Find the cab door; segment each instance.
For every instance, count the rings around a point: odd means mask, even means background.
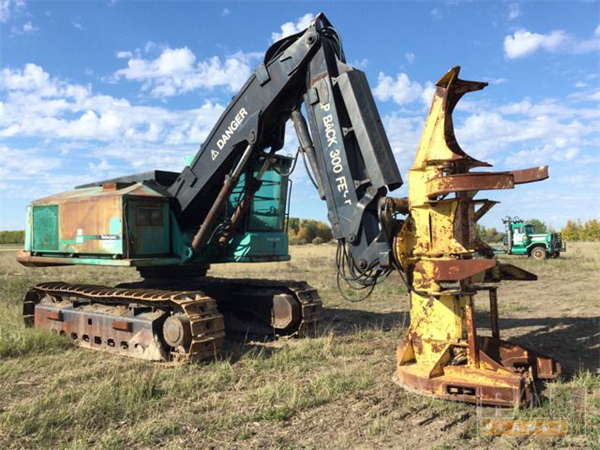
[[[167,201],[161,200],[128,200],[126,207],[128,220],[129,248],[131,257],[139,257],[162,256],[166,255],[170,253],[170,235],[169,206]]]

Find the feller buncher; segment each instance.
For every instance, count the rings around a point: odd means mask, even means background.
[[[460,80],[458,66],[439,79],[432,105],[409,177],[409,198],[394,198],[387,195],[403,183],[364,73],[346,64],[339,35],[324,15],[319,13],[307,29],[271,45],[261,63],[223,113],[193,159],[180,173],[154,171],[82,185],[71,191],[36,200],[27,209],[26,241],[17,261],[28,266],[95,265],[137,268],[143,281],[113,287],[46,282],[34,286],[25,294],[23,311],[26,324],[59,333],[80,346],[155,361],[186,361],[210,358],[219,352],[227,328],[283,335],[307,334],[316,328],[322,303],[318,295],[306,282],[253,279],[218,279],[206,276],[211,263],[289,261],[286,220],[294,159],[276,153],[283,148],[286,122],[291,120],[298,138],[299,152],[307,163],[321,199],[325,200],[337,247],[337,280],[367,292],[397,271],[410,290],[410,328],[398,347],[396,381],[403,387],[441,398],[495,405],[521,405],[530,403],[534,381],[558,377],[561,365],[549,357],[500,339],[497,309],[497,287],[500,280],[536,280],[534,275],[494,259],[492,250],[475,237],[475,223],[497,202],[475,198],[477,191],[512,188],[517,184],[547,179],[547,166],[512,172],[470,171],[491,166],[467,155],[459,146],[453,132],[452,110],[466,92],[483,89],[487,83]],[[490,296],[491,336],[478,335],[474,318],[474,295],[483,289]]]

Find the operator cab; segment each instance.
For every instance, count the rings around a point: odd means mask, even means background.
[[[79,264],[95,264],[144,267],[187,264],[192,263],[206,264],[226,262],[288,261],[289,257],[286,223],[291,182],[289,172],[293,162],[292,157],[275,155],[262,176],[262,182],[251,202],[249,209],[224,246],[217,245],[220,222],[215,225],[212,232],[214,236],[203,251],[196,254],[190,248],[195,230],[180,230],[172,200],[165,190],[177,176],[175,172],[154,171],[82,185],[72,190],[35,201],[28,207],[24,249],[17,258],[21,263],[32,266]],[[256,163],[243,174],[230,196],[222,215],[223,221],[236,209],[246,194],[246,175],[252,172],[252,178],[256,178],[265,158],[257,158]]]

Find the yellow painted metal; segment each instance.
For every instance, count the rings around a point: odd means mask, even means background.
[[[397,351],[397,381],[404,387],[430,395],[459,400],[501,405],[520,405],[530,400],[531,392],[527,391],[531,377],[518,371],[515,366],[503,365],[502,355],[524,355],[527,351],[499,340],[478,337],[474,321],[474,296],[486,280],[497,281],[501,279],[498,262],[481,260],[478,251],[484,250],[476,238],[475,223],[486,210],[475,213],[475,204],[494,205],[486,200],[475,202],[473,198],[481,186],[485,189],[495,189],[514,186],[512,173],[469,173],[470,168],[490,166],[467,155],[458,145],[454,133],[451,114],[458,100],[467,92],[482,89],[487,83],[465,81],[458,78],[459,68],[455,67],[437,82],[437,88],[412,168],[409,172],[409,214],[395,240],[395,252],[411,286],[411,324]],[[544,364],[550,359],[541,356]],[[448,191],[449,195],[435,193]]]

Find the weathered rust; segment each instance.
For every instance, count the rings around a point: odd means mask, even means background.
[[[254,148],[254,144],[248,144],[237,165],[230,175],[226,175],[223,185],[205,218],[198,231],[195,235],[192,242],[192,248],[194,252],[198,252],[207,241],[209,233],[214,222],[220,214],[225,203],[238,182],[241,174],[252,154]]]
[[[522,184],[544,180],[549,177],[548,169],[547,165],[543,166],[510,172],[514,178],[514,184]]]
[[[477,334],[475,325],[474,310],[474,301],[472,296],[469,296],[465,306],[465,315],[468,349],[468,362],[470,367],[479,368],[479,350]]]
[[[26,293],[23,309],[23,317],[26,325],[46,329],[69,336],[73,343],[80,346],[148,360],[181,361],[214,358],[219,352],[225,333],[224,317],[217,309],[217,305],[228,311],[227,330],[266,334],[311,336],[317,333],[322,304],[317,291],[304,282],[245,279],[221,279],[203,277],[190,280],[171,280],[172,285],[180,288],[167,290],[153,288],[146,284],[133,283],[115,288],[89,285],[73,285],[60,282],[44,283],[35,286]],[[246,317],[249,312],[264,323],[258,327]],[[234,320],[235,312],[244,312],[244,321]]]
[[[484,336],[475,338],[479,349],[478,354],[479,368],[471,364],[447,366],[441,375],[430,377],[424,377],[419,374],[414,358],[404,361],[405,369],[397,372],[395,380],[398,384],[422,394],[427,394],[442,398],[480,404],[511,407],[528,405],[532,398],[532,384],[535,379],[553,380],[561,373],[560,364],[556,363],[553,359],[529,349]],[[499,355],[492,359],[491,354]]]
[[[394,211],[398,213],[406,215],[409,214],[409,201],[407,197],[403,197],[405,198],[394,198],[392,199],[394,204]]]
[[[473,219],[474,222],[478,222],[480,218],[488,212],[492,207],[498,203],[497,201],[485,200],[479,200],[475,202],[483,204],[475,211],[474,210]]]
[[[510,406],[526,405],[531,401],[533,382],[540,379],[553,379],[561,373],[560,365],[551,358],[501,340],[498,322],[497,285],[501,280],[536,280],[535,275],[508,264],[501,264],[493,257],[493,251],[477,238],[474,225],[497,202],[473,199],[479,190],[509,189],[519,184],[546,179],[548,172],[546,166],[512,172],[470,172],[471,168],[489,166],[470,157],[457,144],[452,127],[452,110],[463,93],[483,88],[484,83],[469,82],[458,79],[458,68],[453,68],[439,82],[413,166],[409,172],[408,216],[394,240],[396,255],[412,284],[411,297],[411,326],[397,348],[397,382],[404,387],[432,396],[487,405]],[[474,298],[478,290],[489,290],[492,336],[479,336],[475,325]]]
[[[182,346],[186,347],[191,343],[192,337],[192,327],[189,318],[183,314],[176,314],[168,317],[163,324],[163,335],[165,340],[168,345],[174,348]],[[205,328],[206,324],[204,324]]]
[[[431,396],[448,400],[479,404],[483,405],[507,407],[520,406],[526,406],[531,402],[532,394],[523,378],[515,378],[502,374],[495,377],[495,383],[485,384],[481,383],[476,372],[463,366],[453,367],[452,375],[432,378],[423,378],[406,371],[397,372],[393,380],[403,387],[418,394]]]
[[[217,309],[216,301],[200,291],[179,291],[155,289],[113,288],[90,285],[75,285],[59,282],[37,284],[25,295],[29,310],[34,304],[34,316],[33,325],[38,328],[48,329],[71,337],[74,343],[83,347],[108,351],[149,360],[200,360],[213,357],[219,352],[224,336],[224,319]],[[165,348],[161,343],[164,337],[155,333],[158,323],[169,320],[174,313],[180,321],[182,337],[173,347]],[[63,321],[51,320],[58,314],[63,317]]]
[[[97,264],[97,258],[76,257],[72,258],[45,256],[34,255],[30,252],[19,250],[17,254],[17,261],[21,264],[28,267],[44,267],[55,266],[78,265],[84,265]],[[109,266],[132,267],[148,267],[157,265],[164,266],[169,263],[175,266],[181,264],[181,258],[143,258],[111,259],[104,260],[102,264]]]
[[[130,332],[132,332],[132,323],[126,320],[113,320],[112,325],[113,329],[121,331]]]
[[[555,379],[561,374],[562,370],[561,364],[552,358],[537,351],[500,340],[498,344],[498,349],[499,357],[505,366],[510,368],[516,372],[522,372],[528,369],[534,379],[551,380]],[[492,346],[495,344],[491,342],[487,346]]]
[[[133,329],[129,331],[123,331],[111,326],[115,316],[113,310],[111,315],[91,305],[87,305],[85,309],[75,309],[70,302],[60,302],[56,304],[41,303],[35,307],[35,326],[65,336],[76,345],[84,348],[104,351],[151,361],[167,360],[167,355],[153,333],[152,325],[161,313],[145,313],[129,318],[128,322]],[[58,313],[65,318],[59,322],[51,318]]]
[[[452,112],[457,103],[465,93],[483,89],[488,83],[462,80],[458,76],[461,68],[457,66],[448,71],[436,84],[437,87],[426,123],[423,130],[422,135],[413,166],[421,168],[429,163],[438,162],[450,162],[465,167],[485,167],[490,165],[475,159],[465,153],[458,144],[455,136],[452,117]]]
[[[57,321],[63,321],[63,315],[61,311],[59,310],[51,310],[47,312],[46,317],[48,320]]]
[[[548,178],[548,166],[538,167],[516,171],[491,173],[485,172],[473,172],[442,176],[430,180],[427,184],[429,196],[445,195],[452,192],[464,192],[484,190],[510,189],[519,184],[541,181]],[[482,215],[488,211],[483,211]]]
[[[318,327],[322,309],[322,303],[317,290],[303,281],[281,280],[245,279],[203,277],[195,281],[193,286],[201,290],[217,300],[219,308],[229,317],[241,313],[247,317],[243,324],[229,319],[227,325],[227,330],[247,332],[253,328],[247,316],[254,316],[260,324],[267,325],[269,334],[309,336],[316,334]]]
[[[436,281],[445,281],[450,282],[463,280],[495,266],[496,264],[494,260],[482,259],[456,259],[454,260],[420,260],[415,266],[415,270],[424,273],[431,271],[431,278]],[[427,269],[423,266],[430,266]]]
[[[492,335],[493,340],[499,341],[500,337],[499,324],[498,310],[497,297],[497,288],[490,288],[489,291],[490,313],[490,323]]]
[[[272,323],[274,328],[283,330],[293,326],[295,322],[299,323],[301,320],[300,304],[294,300],[292,296],[284,294],[280,294],[275,296],[273,300],[272,317]]]
[[[250,208],[254,197],[256,193],[261,186],[263,176],[271,164],[270,159],[274,153],[274,149],[273,147],[265,159],[258,173],[255,178],[248,177],[245,183],[245,193],[244,197],[238,205],[231,216],[230,222],[226,225],[224,230],[218,240],[219,245],[223,246],[227,245],[233,233],[237,228],[240,221],[247,213]]]
[[[514,179],[511,173],[480,173],[474,172],[468,173],[452,175],[448,175],[432,179],[427,184],[427,196],[432,197],[448,194],[454,192],[466,192],[484,190],[488,190],[509,189],[514,187]]]
[[[131,220],[129,206],[141,205],[156,209],[168,210],[167,205],[168,199],[151,188],[140,183],[113,183],[109,182],[102,185],[81,188],[47,197],[33,202],[30,208],[57,207],[56,247],[51,248],[35,249],[35,243],[30,244],[34,247],[19,255],[18,261],[27,265],[58,265],[59,261],[47,258],[65,257],[69,258],[68,264],[73,264],[76,258],[69,256],[102,255],[117,259],[124,259],[135,255],[140,256],[144,252],[131,246],[136,244],[127,238],[128,228],[136,228],[136,220]],[[154,239],[156,245],[162,243],[162,247],[150,248],[153,255],[166,254],[170,250],[158,239]],[[141,233],[136,234],[136,243],[145,240],[142,232],[156,232],[156,230],[140,229]],[[168,223],[163,227],[145,227],[148,228],[159,228],[168,234]],[[35,219],[30,225],[36,228]]]

